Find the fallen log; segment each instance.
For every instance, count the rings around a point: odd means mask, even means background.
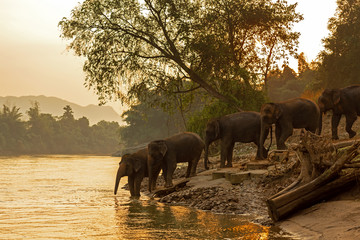
[[[305,193],[301,194],[294,200],[282,205],[279,205],[279,199],[268,199],[267,204],[270,216],[274,222],[281,220],[295,212],[310,206],[324,200],[326,200],[342,192],[355,185],[359,178],[360,172],[357,171],[341,177],[320,187],[316,188],[316,191],[309,191]]]
[[[357,156],[359,155],[360,142],[353,142],[353,145],[337,155],[337,148],[332,145],[329,141],[313,134],[309,133],[305,133],[300,144],[296,150],[298,156],[301,164],[301,171],[299,176],[295,182],[280,192],[272,196],[266,201],[268,208],[270,217],[275,221],[282,219],[290,214],[294,212],[335,194],[341,191],[350,184],[354,183],[359,172],[354,170],[352,174],[338,178],[341,171],[346,163],[348,163]]]

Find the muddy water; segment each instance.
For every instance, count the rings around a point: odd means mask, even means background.
[[[48,156],[34,157],[24,156],[26,157],[0,158],[0,239],[162,239],[284,239],[269,228],[249,223],[244,217],[224,215],[217,215],[184,207],[163,205],[156,201],[143,196],[138,200],[129,199],[129,193],[120,187],[117,196],[113,195],[113,190],[119,158],[92,156]],[[127,182],[125,178],[121,180],[121,185]]]

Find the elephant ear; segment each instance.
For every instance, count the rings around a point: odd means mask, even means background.
[[[162,155],[164,157],[167,151],[167,149],[168,149],[166,144],[165,141],[161,141],[160,143],[159,141],[159,151]]]
[[[167,151],[167,146],[165,142],[161,142],[163,143],[160,143],[160,152],[163,156],[164,157]]]
[[[340,94],[341,96],[340,91],[341,90],[334,90],[333,93],[333,101],[334,105],[338,104],[340,101],[340,96],[341,98]]]
[[[133,168],[135,172],[138,172],[141,168],[142,166],[141,159],[137,158],[133,158]]]
[[[214,123],[214,130],[216,140],[218,137],[219,139],[220,133],[220,124],[219,119],[215,119],[217,120],[214,120],[213,125]]]

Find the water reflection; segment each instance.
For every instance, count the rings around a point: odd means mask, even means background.
[[[25,156],[13,158],[0,158],[0,239],[66,239],[200,239],[281,239],[268,228],[249,223],[245,217],[222,215],[215,215],[208,212],[197,211],[191,208],[165,205],[143,196],[139,199],[130,199],[129,192],[120,188],[117,196],[112,195],[119,158],[84,156],[45,156],[33,157]],[[126,178],[121,180],[121,185],[127,182]]]
[[[269,228],[250,223],[244,217],[224,215],[215,215],[208,212],[198,211],[187,207],[163,205],[151,200],[133,200],[125,204],[120,203],[118,200],[115,200],[116,212],[116,223],[119,229],[119,235],[121,239],[132,239],[135,235],[137,239],[260,239],[269,239]]]

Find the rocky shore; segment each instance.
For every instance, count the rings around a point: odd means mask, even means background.
[[[201,210],[211,211],[215,213],[247,215],[256,223],[268,226],[273,224],[268,215],[265,200],[272,195],[291,183],[297,177],[296,160],[292,157],[288,159],[285,163],[275,162],[272,164],[263,164],[266,168],[264,172],[254,178],[248,178],[238,183],[234,184],[224,177],[214,179],[215,173],[220,172],[238,173],[247,171],[247,165],[254,162],[255,155],[249,153],[235,156],[233,162],[233,168],[219,169],[220,162],[218,156],[210,158],[212,165],[210,170],[205,170],[202,161],[199,162],[198,167],[197,176],[190,178],[185,186],[169,194],[164,195],[156,195],[155,198],[162,203],[192,207]],[[185,165],[177,168],[174,174],[174,183],[180,180],[184,179],[187,166]],[[142,184],[142,193],[151,196],[147,190],[147,179],[145,178]],[[256,147],[251,144],[242,144],[242,149],[246,149],[251,150]],[[164,184],[163,177],[158,177],[157,186],[161,189]]]

